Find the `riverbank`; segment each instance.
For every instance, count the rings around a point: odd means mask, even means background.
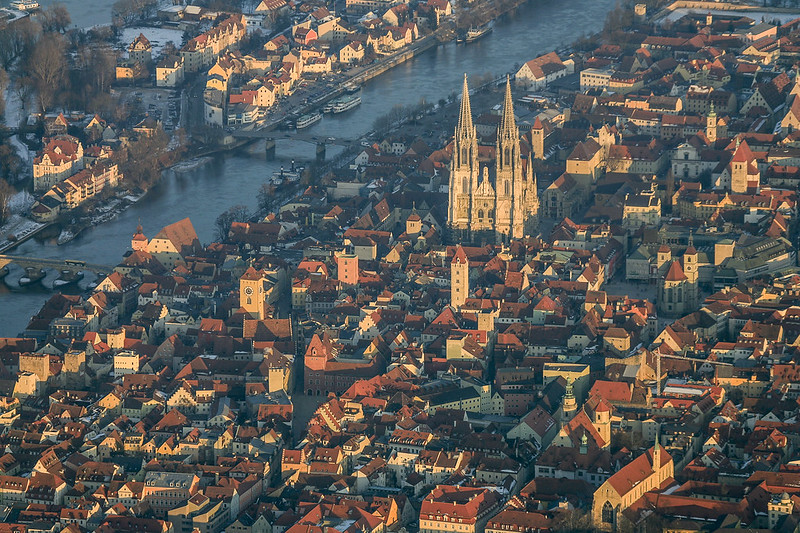
[[[321,111],[326,104],[344,94],[344,86],[359,86],[441,45],[456,42],[459,13],[454,13],[450,18],[443,20],[438,28],[402,49],[394,53],[379,59],[373,64],[355,68],[356,72],[335,81],[337,86],[298,108],[290,107],[284,111],[276,107],[275,118],[255,127],[256,132],[270,132],[279,128],[292,116],[298,117],[307,114]],[[481,14],[480,24],[492,22],[519,8],[532,0],[485,0],[468,7],[468,12]],[[237,150],[254,142],[253,138],[242,140],[230,131],[220,137],[216,147],[226,151]],[[243,129],[250,128],[246,125]]]
[[[375,128],[376,119],[390,111],[393,106],[412,108],[424,101],[432,104],[448,99],[461,89],[464,73],[487,80],[487,70],[497,74],[512,71],[524,62],[599,29],[599,24],[614,0],[577,0],[569,6],[554,2],[530,2],[520,7],[514,15],[503,17],[495,23],[493,33],[472,44],[460,45],[450,42],[435,47],[363,84],[361,88],[362,104],[356,109],[336,115],[327,115],[307,133],[321,139],[346,137],[356,139]],[[55,236],[30,240],[18,248],[15,254],[37,257],[87,258],[97,263],[115,264],[130,246],[129,237],[141,221],[149,238],[162,227],[184,217],[190,217],[201,242],[208,243],[214,240],[216,216],[232,205],[246,205],[251,212],[257,208],[256,193],[264,182],[283,165],[287,169],[292,161],[315,161],[315,146],[308,142],[295,142],[281,134],[275,136],[278,146],[275,160],[266,161],[263,141],[248,148],[236,150],[190,150],[183,159],[210,154],[210,161],[202,166],[189,162],[190,168],[167,169],[161,181],[150,188],[148,195],[111,221],[99,226],[86,229],[79,237],[59,247]],[[433,114],[431,129],[436,135],[424,139],[433,147],[440,147],[439,141],[442,135],[452,134],[452,130],[442,125],[440,116]],[[340,147],[329,144],[326,163],[339,158]],[[571,16],[569,28],[558,27],[549,22]]]
[[[49,224],[36,222],[15,213],[0,229],[0,255],[12,250],[22,243],[32,238],[47,228]]]
[[[89,228],[111,221],[146,195],[146,191],[136,193],[128,191],[122,191],[110,199],[104,201],[100,206],[98,202],[91,206],[87,206],[90,212],[76,221],[68,224],[61,225],[61,231],[57,239],[57,245],[63,245],[71,241],[80,235],[84,231]]]

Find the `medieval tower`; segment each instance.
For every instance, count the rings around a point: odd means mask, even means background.
[[[502,118],[497,133],[494,162],[479,158],[477,132],[472,119],[468,85],[465,77],[460,110],[455,133],[453,152],[450,169],[448,224],[455,240],[482,240],[500,242],[534,235],[538,228],[539,201],[536,181],[530,160],[521,157],[519,130],[515,121],[510,81],[507,79]]]

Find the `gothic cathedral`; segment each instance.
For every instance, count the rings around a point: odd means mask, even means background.
[[[450,171],[448,225],[454,240],[461,242],[474,241],[501,242],[536,235],[538,228],[539,201],[535,176],[529,159],[523,159],[520,152],[520,135],[515,121],[510,82],[507,78],[502,118],[498,128],[494,162],[479,158],[477,132],[472,119],[467,79],[465,75],[460,111],[456,128]]]

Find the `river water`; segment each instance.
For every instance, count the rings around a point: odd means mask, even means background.
[[[413,105],[423,99],[432,103],[460,89],[464,75],[498,74],[510,71],[517,65],[599,29],[615,0],[577,0],[569,2],[533,0],[517,10],[516,14],[497,20],[493,32],[479,41],[466,45],[449,44],[435,48],[395,68],[365,84],[361,90],[362,105],[351,111],[332,117],[327,116],[309,131],[322,136],[357,138],[371,129],[375,119],[389,111],[394,104]],[[140,220],[147,236],[152,237],[161,227],[185,217],[190,217],[201,241],[206,244],[214,239],[214,222],[219,213],[233,205],[242,204],[254,209],[256,192],[264,180],[283,165],[288,166],[291,160],[314,157],[314,147],[306,143],[278,140],[276,161],[266,162],[262,144],[234,153],[216,156],[196,167],[165,173],[164,179],[136,204],[112,221],[87,230],[72,242],[58,247],[54,241],[28,241],[17,248],[13,254],[46,258],[80,259],[97,264],[116,265],[130,245],[130,238]],[[47,298],[48,293],[36,292],[9,293],[0,291],[0,336],[17,335]],[[92,11],[87,8],[94,0],[65,0],[75,23],[82,26],[107,22],[108,10]],[[327,154],[336,155],[330,146]]]

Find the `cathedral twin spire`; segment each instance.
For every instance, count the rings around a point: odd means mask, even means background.
[[[477,137],[476,131],[473,121],[471,109],[467,75],[465,74],[464,78],[460,108],[455,135],[455,139],[471,139]],[[518,141],[518,130],[515,119],[511,89],[510,79],[507,75],[503,108],[502,120],[497,134],[498,138],[498,145],[500,140],[512,139]]]
[[[506,78],[506,83],[502,115],[497,131],[496,154],[496,166],[491,179],[489,166],[479,164],[477,131],[472,118],[468,81],[465,75],[458,119],[454,137],[454,150],[450,173],[450,198],[448,214],[448,226],[452,229],[469,232],[493,231],[499,239],[520,238],[533,232],[538,225],[538,213],[539,207],[535,177],[529,160],[526,168],[521,157],[520,137],[515,118],[510,78]]]
[[[454,161],[458,166],[473,167],[477,168],[477,134],[476,129],[473,123],[472,116],[467,78],[465,73],[460,109],[457,126],[455,132],[455,153]]]
[[[464,79],[461,102],[457,126],[455,135],[456,139],[471,139],[477,137],[475,128],[473,122],[470,102],[467,75],[465,74]]]
[[[500,127],[498,131],[498,142],[501,138],[504,140],[509,139],[518,142],[519,135],[514,114],[513,101],[511,91],[510,79],[507,75],[503,109],[503,113]]]

